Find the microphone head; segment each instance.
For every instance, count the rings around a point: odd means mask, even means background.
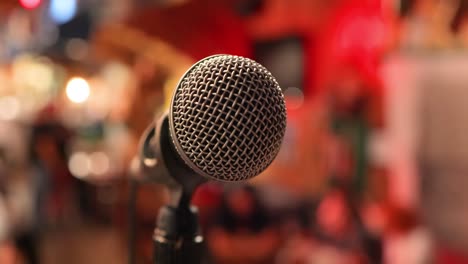
[[[176,89],[172,99],[169,113],[170,133],[175,149],[186,164],[199,175],[221,181],[240,181],[249,179],[256,176],[266,169],[278,154],[286,128],[286,110],[284,97],[276,80],[268,70],[258,63],[250,59],[238,56],[224,55],[215,55],[204,59],[198,62],[189,69],[181,79]]]

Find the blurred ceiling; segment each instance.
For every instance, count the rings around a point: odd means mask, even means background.
[[[140,30],[151,36],[156,36],[167,42],[196,59],[200,59],[209,55],[219,53],[227,53],[247,56],[250,54],[250,50],[247,32],[242,19],[236,12],[233,7],[231,1],[207,0],[192,0],[180,5],[176,5],[165,8],[154,7],[145,9],[132,15],[128,21],[129,25]]]
[[[280,38],[286,35],[309,35],[318,30],[336,5],[346,0],[262,0],[251,1],[243,0],[192,0],[165,7],[155,6],[137,10],[128,20],[128,24],[135,29],[139,29],[150,36],[156,36],[196,59],[217,53],[229,53],[247,56],[251,55],[251,40]]]

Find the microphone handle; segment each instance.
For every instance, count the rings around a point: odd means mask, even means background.
[[[203,238],[199,232],[198,216],[196,210],[191,210],[187,208],[176,208],[168,206],[165,206],[160,209],[157,226],[155,230],[153,238],[154,244],[154,249],[153,264],[184,264],[188,263],[193,264],[201,264],[204,250],[203,247]]]
[[[196,264],[202,264],[202,257],[203,247],[201,243],[194,241],[188,241],[182,244],[182,248],[174,243],[167,243],[154,240],[154,264],[181,264],[185,263]]]

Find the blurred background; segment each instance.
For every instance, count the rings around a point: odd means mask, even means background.
[[[229,185],[213,182],[200,187],[193,200],[199,209],[205,239],[206,263],[234,264],[361,263],[411,264],[428,263],[468,263],[468,103],[468,0],[72,0],[0,0],[0,264],[125,263],[132,259],[131,248],[135,250],[135,263],[151,263],[153,231],[158,208],[169,200],[165,186],[134,182],[129,169],[138,149],[138,141],[146,126],[165,110],[179,78],[196,61],[210,55],[224,53],[250,57],[267,67],[277,79],[285,95],[288,112],[287,131],[280,154],[268,170],[248,183]],[[134,218],[128,215],[133,193],[137,197]],[[131,227],[132,218],[136,221],[134,233]]]

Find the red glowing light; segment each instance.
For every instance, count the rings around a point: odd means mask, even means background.
[[[20,3],[24,8],[31,9],[37,8],[41,3],[41,0],[21,0],[19,1]]]

